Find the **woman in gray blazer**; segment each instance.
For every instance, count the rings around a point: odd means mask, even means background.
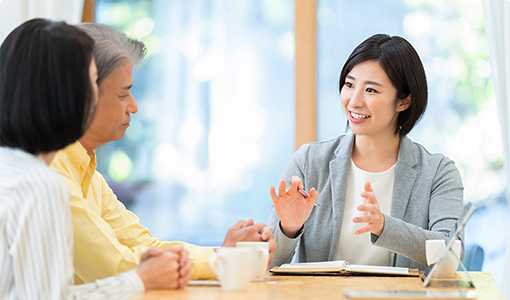
[[[273,261],[276,266],[290,262],[296,251],[298,262],[326,261],[344,259],[351,263],[405,267],[426,270],[425,241],[431,239],[448,239],[450,232],[463,209],[463,188],[460,174],[453,161],[440,154],[431,154],[422,146],[412,141],[406,136],[425,112],[427,101],[427,83],[423,66],[418,55],[410,43],[401,37],[378,34],[369,38],[356,47],[347,60],[340,75],[340,98],[351,132],[328,141],[303,145],[293,156],[285,170],[277,192],[271,186],[271,195],[273,202],[269,223],[274,232],[277,248]],[[311,189],[307,198],[302,194],[303,189]],[[286,180],[291,178],[292,184],[286,189]]]

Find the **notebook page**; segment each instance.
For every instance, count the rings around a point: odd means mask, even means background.
[[[375,273],[387,274],[404,275],[410,274],[409,273],[409,269],[407,268],[396,267],[382,266],[358,265],[354,265],[350,264],[352,265],[347,266],[346,271],[351,272]]]
[[[315,262],[298,263],[286,264],[281,265],[279,269],[282,270],[288,270],[290,271],[296,269],[305,269],[316,270],[314,269],[326,270],[330,269],[331,270],[335,270],[339,271],[344,269],[346,265],[344,260],[340,260],[338,261]]]

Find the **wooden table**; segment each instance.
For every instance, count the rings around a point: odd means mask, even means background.
[[[270,300],[285,299],[349,299],[341,292],[345,289],[390,290],[421,291],[432,290],[449,291],[455,288],[445,287],[423,288],[421,279],[417,277],[387,277],[337,276],[290,276],[272,275],[268,273],[265,281],[257,282],[251,282],[248,290],[237,292],[225,292],[218,286],[189,286],[182,290],[153,290],[131,299],[194,299],[199,300],[206,299],[251,299],[255,300],[264,299]],[[491,300],[504,300],[489,272],[469,272],[475,283],[478,299]],[[459,272],[451,280],[467,280],[467,276]]]

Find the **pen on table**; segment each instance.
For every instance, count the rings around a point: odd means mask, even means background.
[[[305,190],[301,189],[298,186],[298,192],[302,195],[304,196],[302,197],[308,198],[309,196],[309,195]],[[316,207],[320,207],[320,204],[316,201],[314,205]],[[287,179],[287,182],[292,185],[292,181],[291,179]]]

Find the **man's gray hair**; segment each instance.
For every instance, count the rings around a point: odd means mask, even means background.
[[[80,29],[87,33],[95,42],[93,52],[98,72],[98,78],[97,83],[101,91],[101,83],[118,67],[125,63],[129,63],[135,67],[141,64],[147,52],[144,43],[135,39],[129,37],[123,33],[109,26],[103,24],[89,23],[81,23],[75,25]]]

